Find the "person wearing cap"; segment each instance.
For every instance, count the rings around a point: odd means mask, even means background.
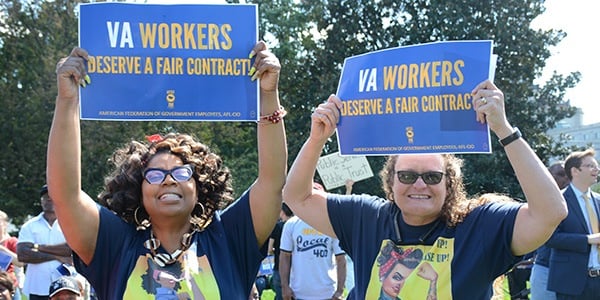
[[[80,281],[73,276],[62,276],[52,282],[49,289],[49,300],[75,300],[84,299],[83,294],[83,288]]]
[[[22,225],[19,234],[17,248],[17,255],[19,261],[27,264],[23,289],[23,294],[27,295],[28,300],[49,299],[48,287],[52,283],[53,275],[57,274],[57,269],[62,263],[72,264],[71,250],[67,244],[64,236],[58,222],[54,209],[54,204],[48,193],[48,188],[45,184],[40,191],[40,199],[42,208],[42,212],[38,215],[32,218]]]

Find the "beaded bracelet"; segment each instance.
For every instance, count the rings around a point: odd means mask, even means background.
[[[261,124],[275,124],[280,122],[287,114],[287,112],[283,106],[280,106],[279,109],[268,115],[261,115],[259,120],[258,123]]]

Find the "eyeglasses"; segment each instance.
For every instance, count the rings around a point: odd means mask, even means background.
[[[167,175],[171,175],[171,176],[175,181],[180,182],[188,181],[192,177],[193,173],[192,167],[189,165],[184,165],[182,166],[176,167],[170,170],[166,170],[159,168],[149,168],[145,170],[143,174],[144,178],[148,183],[153,184],[161,184],[165,180]]]
[[[435,185],[440,183],[444,174],[443,172],[433,171],[426,172],[421,174],[413,171],[397,171],[396,174],[400,182],[404,184],[414,184],[420,176],[424,182],[429,185]]]
[[[596,169],[596,170],[600,169],[598,165],[596,164],[584,164],[586,165],[581,165],[581,167],[584,167],[592,169]]]

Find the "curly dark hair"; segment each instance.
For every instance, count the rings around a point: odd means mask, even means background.
[[[458,205],[463,201],[468,201],[462,177],[461,169],[463,160],[451,154],[442,154],[444,165],[445,180],[447,193],[441,212],[441,218],[450,226],[454,226],[463,221],[468,212],[464,210],[465,205]],[[393,188],[395,173],[395,166],[398,155],[394,155],[387,158],[383,168],[379,174],[382,180],[384,191],[388,200],[394,201]]]
[[[193,176],[198,192],[198,201],[204,208],[199,205],[195,206],[192,212],[192,224],[197,225],[199,229],[204,229],[211,222],[215,212],[226,207],[233,201],[233,190],[231,186],[231,175],[228,169],[224,166],[221,158],[210,150],[208,146],[194,140],[192,136],[184,134],[169,133],[158,141],[141,143],[143,142],[133,141],[121,148],[117,149],[109,160],[115,167],[111,174],[105,178],[105,187],[98,197],[99,203],[114,212],[126,222],[139,225],[136,220],[144,220],[150,218],[142,205],[141,188],[143,180],[143,172],[153,156],[160,153],[169,153],[177,156],[186,164],[192,165],[194,172]]]

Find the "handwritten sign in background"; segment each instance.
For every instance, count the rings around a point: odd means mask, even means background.
[[[252,61],[248,56],[258,38],[257,5],[235,5],[193,4],[182,5],[115,3],[92,3],[80,5],[79,34],[80,46],[89,52],[88,71],[93,83],[81,90],[81,118],[99,120],[139,120],[258,121],[258,81],[251,81],[248,75]]]
[[[320,157],[317,166],[317,170],[322,181],[326,189],[332,189],[337,187],[344,186],[347,179],[351,179],[356,182],[373,176],[371,168],[365,156],[340,156],[338,152]]]

